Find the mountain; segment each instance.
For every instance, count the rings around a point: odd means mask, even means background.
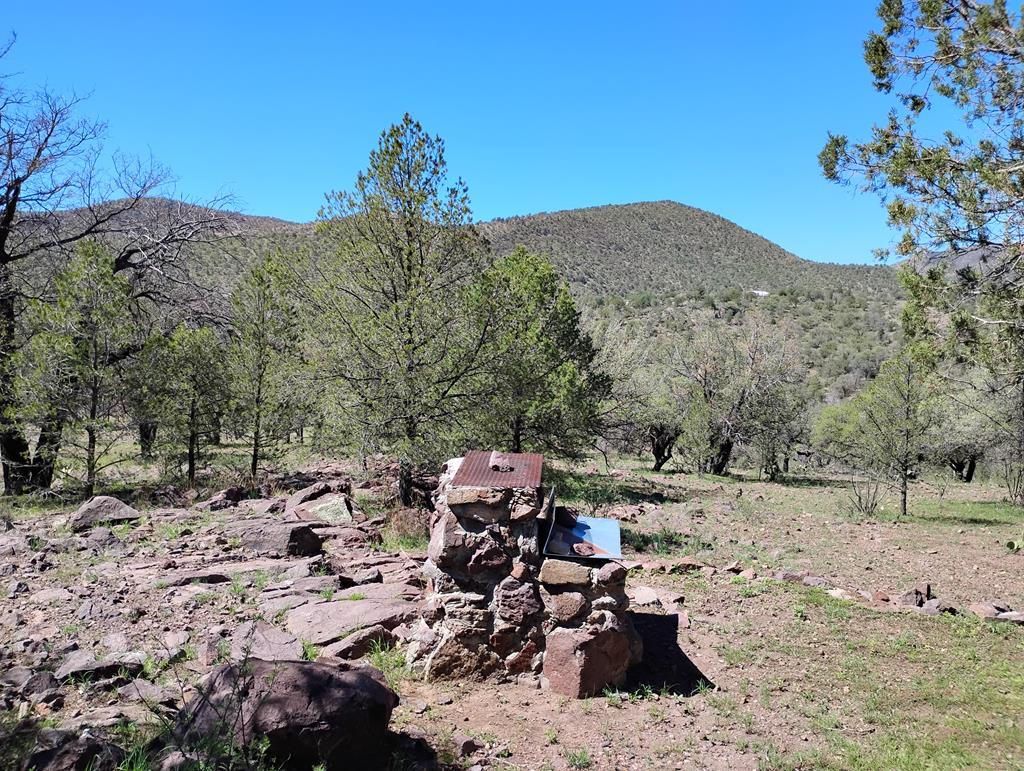
[[[772,242],[718,215],[670,201],[613,205],[493,220],[480,226],[499,255],[520,244],[551,257],[578,291],[598,295],[624,295],[642,290],[656,295],[689,294],[699,287],[710,293],[726,288],[774,292],[804,284],[856,287],[890,294],[898,288],[893,270],[883,267],[824,264],[801,259]]]
[[[768,240],[718,215],[672,201],[597,207],[492,220],[480,225],[497,255],[506,254],[518,244],[548,256],[567,279],[591,320],[630,320],[647,334],[683,339],[692,328],[709,318],[737,321],[747,314],[756,314],[786,328],[798,342],[803,358],[825,398],[845,397],[865,379],[873,376],[898,342],[902,294],[896,271],[890,267],[820,263],[802,259]]]

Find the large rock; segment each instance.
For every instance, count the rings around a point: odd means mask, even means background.
[[[329,645],[321,650],[321,656],[334,656],[341,659],[358,659],[368,655],[376,646],[391,647],[397,640],[395,634],[381,625],[376,625],[353,632],[338,642]]]
[[[198,696],[180,712],[174,728],[175,738],[186,747],[215,739],[237,747],[265,738],[269,757],[288,769],[308,769],[321,763],[327,770],[383,767],[388,756],[387,727],[399,697],[386,685],[382,674],[372,667],[349,665],[343,662],[329,663],[297,661],[275,662],[251,659],[245,667],[233,664],[220,666],[204,684]]]
[[[448,490],[445,501],[452,513],[461,518],[475,520],[486,523],[492,523],[509,520],[511,514],[509,506],[514,492],[510,489],[482,487],[453,487]]]
[[[591,626],[580,629],[558,628],[547,636],[543,672],[552,691],[573,698],[586,698],[601,692],[606,686],[622,684],[631,658],[630,641],[625,632],[613,626],[609,625],[602,628]]]
[[[119,768],[125,753],[118,747],[103,741],[87,732],[80,735],[76,732],[68,731],[46,730],[41,732],[31,753],[22,760],[21,771],[112,771]]]
[[[332,492],[331,485],[325,482],[317,482],[290,495],[285,504],[285,510],[288,511],[293,509],[300,505],[324,496]]]
[[[102,659],[96,659],[92,652],[84,649],[72,651],[53,674],[58,680],[75,679],[96,679],[111,676],[122,673],[130,677],[135,675],[142,671],[146,658],[144,653],[137,651],[122,652]]]
[[[78,532],[86,530],[100,523],[118,523],[138,521],[142,515],[137,510],[117,499],[109,496],[96,496],[83,504],[69,517],[68,526],[72,531]]]
[[[241,539],[243,547],[259,555],[278,556],[314,556],[322,553],[322,539],[312,527],[300,523],[276,522],[268,520],[244,521],[230,530],[237,533]]]
[[[296,637],[262,620],[242,623],[233,633],[231,639],[231,661],[241,661],[248,658],[254,658],[270,660],[302,659],[302,645]]]
[[[326,645],[342,639],[359,629],[379,625],[390,630],[416,617],[418,606],[411,598],[419,596],[419,588],[396,584],[369,584],[339,593],[336,600],[321,602],[309,602],[287,612],[286,622],[287,630],[300,639],[319,645]]]

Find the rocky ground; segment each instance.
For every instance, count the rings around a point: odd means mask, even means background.
[[[4,730],[31,724],[34,731],[109,732],[124,745],[136,735],[158,735],[196,694],[199,680],[227,662],[243,660],[371,661],[401,697],[391,718],[393,767],[616,768],[688,768],[951,766],[1021,767],[1024,757],[1024,634],[1013,613],[1024,606],[1024,558],[1001,545],[1021,528],[997,517],[979,524],[972,491],[931,517],[904,523],[851,521],[838,511],[838,488],[646,475],[627,469],[613,476],[579,474],[578,506],[620,519],[626,536],[632,616],[645,641],[646,659],[624,686],[592,699],[571,700],[540,689],[540,682],[424,682],[408,675],[402,650],[422,594],[423,543],[411,527],[397,538],[391,524],[404,514],[375,515],[386,489],[352,483],[344,465],[322,465],[257,499],[231,489],[194,506],[140,510],[102,498],[78,511],[18,517],[0,537],[0,633]],[[8,753],[27,737],[17,733],[4,742]]]

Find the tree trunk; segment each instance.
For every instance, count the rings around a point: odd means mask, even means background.
[[[906,519],[908,506],[907,507],[908,495],[908,483],[909,475],[905,470],[901,475],[900,480],[900,513],[901,519]]]
[[[212,427],[210,433],[210,444],[220,447],[222,438],[221,434],[222,414],[219,412],[215,412],[213,416]]]
[[[99,399],[99,380],[94,376],[90,385],[89,420],[86,426],[87,440],[86,471],[86,495],[92,497],[95,491],[97,462],[96,458],[97,438],[96,422],[98,417]]]
[[[677,434],[664,426],[651,426],[648,430],[651,448],[654,459],[653,471],[660,471],[672,456],[674,445],[677,439]]]
[[[250,475],[254,480],[257,473],[261,447],[260,444],[260,439],[262,427],[261,424],[261,411],[258,406],[254,416],[253,441],[250,468]]]
[[[5,495],[18,495],[24,493],[30,485],[30,447],[23,433],[13,422],[16,405],[14,398],[12,357],[15,351],[16,312],[13,279],[9,265],[4,263],[0,265],[0,422],[0,456],[2,460]]]
[[[729,438],[718,443],[714,448],[714,454],[711,460],[710,467],[710,473],[721,476],[725,474],[728,468],[733,448],[733,441]]]
[[[198,448],[198,434],[196,425],[197,417],[197,406],[194,399],[190,406],[189,419],[189,430],[187,454],[187,480],[190,486],[194,486],[196,477],[196,471]]]
[[[413,474],[413,468],[410,460],[406,458],[402,458],[399,462],[398,489],[399,497],[403,506],[411,506],[413,503],[413,486],[412,482]]]
[[[522,452],[522,441],[524,428],[523,423],[523,419],[521,415],[517,415],[513,418],[511,428],[512,428],[510,452],[517,453]]]
[[[970,458],[967,463],[966,468],[962,475],[963,482],[968,483],[972,482],[976,469],[976,458]]]
[[[51,487],[55,472],[56,463],[62,443],[64,416],[55,410],[42,424],[34,455],[29,469],[30,473],[30,490],[46,490]]]
[[[151,421],[145,421],[138,424],[138,432],[141,457],[146,460],[150,460],[152,458],[157,435],[158,423]]]

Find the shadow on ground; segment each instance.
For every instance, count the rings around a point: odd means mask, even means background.
[[[692,695],[700,691],[715,688],[713,684],[686,655],[678,645],[679,619],[677,614],[660,615],[652,613],[630,612],[630,616],[637,631],[643,640],[644,650],[643,662],[631,668],[627,674],[626,687],[631,691],[644,687],[681,695]]]

